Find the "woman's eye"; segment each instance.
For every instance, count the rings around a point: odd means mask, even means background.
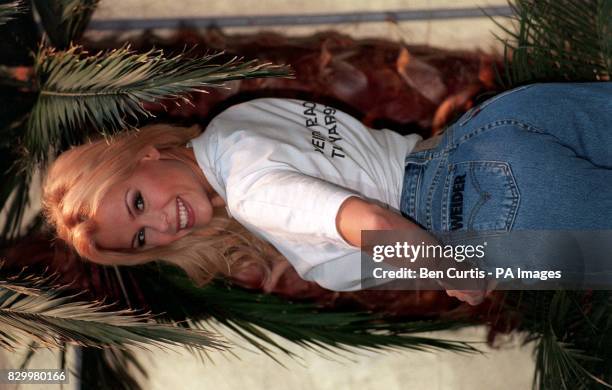
[[[135,197],[134,200],[134,206],[137,210],[141,211],[144,210],[144,200],[140,192],[137,192]]]
[[[137,246],[140,247],[144,246],[145,244],[145,238],[144,229],[142,229],[138,231],[137,236]]]
[[[134,198],[134,208],[140,212],[144,211],[144,200],[141,193],[137,192]],[[145,233],[144,228],[137,232],[137,247],[141,247],[145,245]]]

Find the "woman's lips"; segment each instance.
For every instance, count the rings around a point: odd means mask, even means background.
[[[193,210],[188,202],[183,199],[184,198],[177,197],[183,205],[186,211],[187,215],[187,223],[185,228],[183,229],[187,229],[192,228],[195,222],[195,219]],[[180,211],[179,206],[177,200],[177,232],[181,230],[182,230],[180,224]]]
[[[189,203],[182,199],[181,199],[186,208],[188,217],[187,225],[186,228],[192,228],[194,224],[195,220],[194,212]]]

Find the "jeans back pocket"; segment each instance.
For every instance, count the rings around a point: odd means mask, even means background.
[[[510,166],[507,162],[499,161],[469,161],[449,164],[443,191],[441,210],[442,221],[441,225],[444,231],[509,231],[515,219],[520,200],[520,195]]]

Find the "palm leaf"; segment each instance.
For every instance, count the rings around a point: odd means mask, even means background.
[[[74,346],[79,372],[67,366],[66,356],[68,347],[65,343],[60,347],[59,356],[59,369],[68,370],[73,377],[77,377],[81,384],[80,388],[94,388],[100,390],[143,390],[134,374],[137,372],[145,378],[149,376],[145,368],[138,359],[134,351],[130,349],[108,346],[104,348],[83,347]],[[31,342],[27,348],[27,352],[21,362],[19,370],[27,369],[39,346],[35,342]]]
[[[540,389],[589,389],[598,384],[612,390],[612,385],[606,383],[606,382],[592,374],[583,366],[582,361],[597,360],[597,359],[587,356],[583,351],[573,348],[572,345],[559,341],[553,330],[542,335],[536,348],[536,374],[534,378],[534,383],[539,384]]]
[[[73,296],[59,296],[58,293],[48,292],[38,295],[27,295],[17,292],[15,288],[7,288],[6,284],[0,288],[0,323],[4,332],[0,335],[0,342],[7,348],[15,348],[24,336],[30,337],[40,345],[60,347],[65,341],[84,346],[117,346],[132,345],[143,348],[148,345],[162,347],[166,344],[178,345],[183,344],[193,348],[203,348],[220,349],[225,346],[209,332],[198,330],[189,330],[178,327],[150,322],[153,318],[147,314],[138,314],[130,310],[108,311],[109,306],[96,302],[75,301]]]
[[[226,81],[249,78],[289,76],[289,68],[267,64],[258,64],[254,61],[243,62],[236,57],[219,65],[212,64],[222,53],[189,59],[184,53],[171,57],[165,57],[162,51],[151,51],[141,54],[132,52],[128,47],[88,56],[77,46],[65,51],[57,51],[47,48],[42,49],[36,59],[35,70],[40,86],[40,93],[29,120],[25,143],[29,151],[37,161],[44,161],[50,146],[58,146],[63,138],[65,144],[77,143],[83,135],[82,127],[92,127],[106,133],[126,128],[140,117],[152,117],[151,113],[142,104],[146,102],[154,102],[167,98],[188,102],[187,94],[193,92],[205,92],[204,87],[220,87]]]
[[[26,209],[30,202],[29,191],[30,188],[32,169],[20,170],[16,163],[6,172],[2,172],[2,176],[6,178],[0,191],[0,204],[6,208],[7,212],[6,217],[6,221],[0,232],[0,242],[4,243],[12,240],[19,235],[20,230]]]
[[[99,0],[35,0],[33,1],[40,16],[41,22],[52,44],[56,47],[62,49],[66,48],[74,41],[79,39],[87,26]]]
[[[13,1],[6,3],[0,5],[0,26],[14,19],[16,15],[24,11],[23,5],[22,1],[18,0],[19,1]]]
[[[514,21],[514,31],[504,27],[494,19],[493,20],[508,36],[501,39],[505,47],[505,83],[510,87],[535,81],[584,81],[609,80],[612,73],[612,2],[608,0],[544,0],[540,1],[522,0],[516,0],[508,2],[515,14],[511,17]]]
[[[0,261],[0,288],[9,290],[24,295],[37,296],[44,294],[44,290],[54,286],[57,290],[61,287],[56,283],[59,278],[59,274],[54,274],[46,276],[39,276],[34,273],[30,273],[28,267],[23,267],[21,271],[15,274],[11,272],[9,273],[4,265],[4,261]]]
[[[19,137],[26,131],[27,114],[33,105],[35,96],[31,96],[27,93],[18,93],[12,88],[0,86],[0,184],[0,209],[4,210],[6,219],[0,230],[0,245],[4,245],[18,236],[20,232],[25,211],[30,201],[29,191],[35,162],[22,159],[25,150],[19,145]]]
[[[23,359],[22,360],[19,369],[22,370],[27,368],[35,354],[36,354],[37,348],[39,347],[37,343],[35,342],[30,342],[27,347],[27,352]],[[62,346],[61,353],[60,351],[62,360],[66,359],[65,358],[65,346]]]
[[[0,13],[10,13],[11,20],[4,20],[4,22],[0,22],[0,64],[12,67],[27,66],[31,67],[33,63],[33,54],[37,50],[40,40],[40,34],[38,25],[34,18],[30,1],[20,0],[17,7],[18,12],[14,12],[12,6],[17,1],[12,1],[0,0]]]
[[[372,313],[351,311],[337,312],[322,309],[313,304],[293,302],[268,294],[259,294],[217,281],[202,287],[196,287],[180,270],[162,264],[137,267],[131,271],[153,312],[164,312],[163,318],[170,321],[189,320],[188,324],[197,327],[200,320],[210,326],[219,324],[235,333],[248,343],[274,359],[273,351],[278,350],[292,357],[291,352],[265,333],[270,332],[293,344],[318,352],[326,351],[334,353],[348,350],[365,349],[373,351],[393,350],[447,350],[459,352],[478,352],[470,343],[420,336],[419,333],[458,328],[474,324],[470,322],[434,320],[428,321],[394,321]]]
[[[81,383],[81,388],[93,388],[101,390],[140,390],[144,388],[138,382],[134,375],[136,371],[146,378],[148,376],[145,368],[138,360],[135,353],[131,350],[109,347],[104,349],[94,348],[81,348],[81,365],[80,373],[74,373],[78,376]]]
[[[612,378],[612,304],[612,291],[594,291],[590,292],[578,291],[524,291],[519,293],[519,305],[505,308],[510,312],[514,311],[522,317],[521,330],[527,332],[526,341],[536,341],[535,354],[536,369],[534,377],[533,388],[543,390],[565,390],[603,388],[609,388]]]

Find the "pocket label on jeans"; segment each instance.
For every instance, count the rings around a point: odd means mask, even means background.
[[[465,180],[466,174],[455,176],[453,183],[453,187],[452,192],[450,203],[450,230],[457,230],[463,228],[463,194],[465,187]]]
[[[519,193],[509,163],[500,161],[468,161],[459,163],[450,164],[444,186],[441,215],[442,219],[442,228],[446,231],[473,231],[510,230],[518,208],[519,200]]]

